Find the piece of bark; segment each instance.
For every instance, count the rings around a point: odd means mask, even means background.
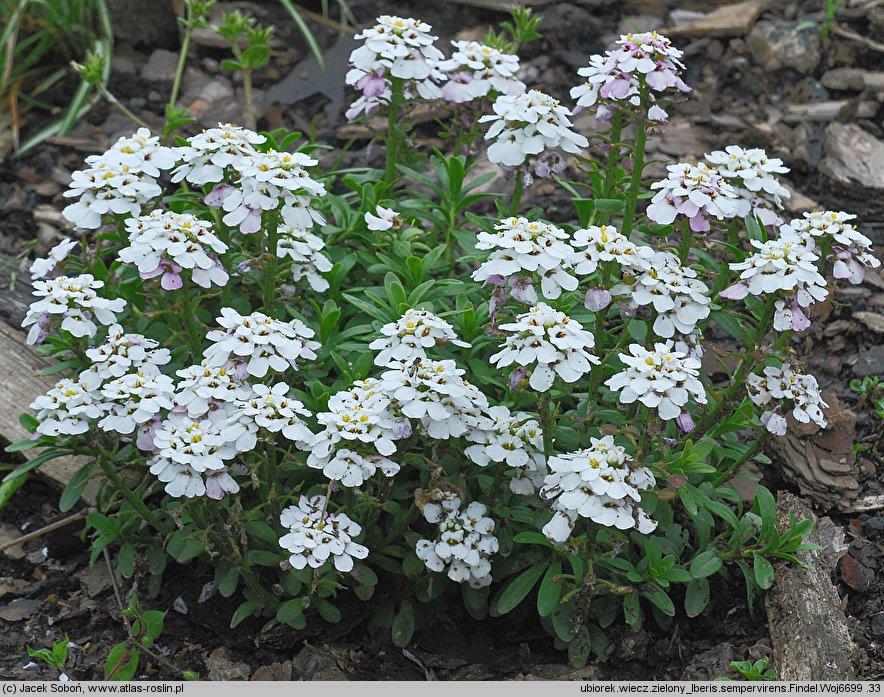
[[[807,568],[794,564],[783,565],[777,569],[776,580],[766,597],[766,607],[774,660],[777,667],[778,679],[788,681],[824,681],[856,679],[852,659],[856,652],[838,594],[831,579],[831,570],[818,550],[807,550],[796,555],[806,564]],[[796,521],[810,518],[816,526],[805,541],[814,544],[820,544],[816,518],[806,503],[792,494],[782,491],[778,495],[777,527],[782,533],[789,528],[789,515],[793,514]]]
[[[825,133],[824,157],[820,165],[820,170],[826,175],[844,184],[855,184],[871,189],[884,189],[884,172],[880,167],[880,162],[884,161],[884,143],[871,134],[855,124],[836,123],[827,126]]]
[[[783,116],[783,121],[787,123],[816,122],[830,122],[838,119],[859,118],[872,118],[876,113],[879,105],[875,102],[845,99],[843,100],[833,100],[804,104],[795,104],[787,105],[786,110]]]
[[[660,31],[667,36],[692,36],[715,37],[723,38],[744,36],[752,27],[760,15],[768,7],[768,0],[747,0],[739,3],[719,7],[703,17],[684,25],[666,28]]]
[[[0,254],[0,321],[5,321],[14,326],[19,326],[26,314],[29,306],[33,301],[32,290],[29,273],[27,272],[28,262],[22,266],[11,261],[10,257]]]
[[[813,423],[801,424],[788,414],[789,429],[786,436],[772,439],[769,446],[781,457],[782,473],[785,479],[798,487],[800,493],[822,508],[846,511],[855,501],[859,492],[858,469],[853,451],[856,417],[839,399],[834,392],[827,391],[822,396],[829,406],[824,412],[829,423],[825,429],[821,429]]]
[[[0,437],[12,443],[30,436],[19,422],[19,416],[36,397],[52,388],[56,381],[51,376],[39,376],[38,373],[53,364],[26,345],[24,333],[12,328],[0,320]],[[85,458],[61,457],[40,465],[40,471],[63,486],[86,462]],[[87,503],[94,504],[98,485],[93,479],[84,490],[83,498]],[[28,459],[32,459],[40,453],[40,449],[35,448],[21,452]]]

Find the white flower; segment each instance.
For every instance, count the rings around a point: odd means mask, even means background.
[[[548,458],[548,464],[552,472],[546,476],[541,496],[553,503],[555,514],[542,531],[552,542],[561,543],[569,538],[578,517],[587,518],[598,524],[623,530],[634,528],[646,535],[656,528],[657,523],[649,518],[638,505],[641,499],[640,491],[652,489],[657,482],[649,469],[635,466],[624,448],[614,443],[613,436],[590,438],[591,448]]]
[[[31,327],[26,341],[30,344],[40,343],[48,333],[48,327],[53,317],[62,317],[61,328],[75,337],[94,337],[98,330],[93,318],[105,325],[110,325],[116,322],[116,313],[122,312],[127,304],[124,299],[107,300],[98,296],[96,290],[103,287],[104,283],[95,279],[91,274],[84,274],[74,277],[60,276],[54,279],[34,281],[32,294],[42,299],[32,303],[25,318],[22,323],[22,327]]]
[[[455,516],[461,506],[462,501],[459,495],[453,491],[436,488],[430,491],[418,490],[415,495],[416,503],[427,522],[436,524]]]
[[[400,466],[387,458],[376,454],[366,456],[345,447],[334,452],[330,457],[322,458],[308,457],[307,465],[322,470],[324,475],[332,481],[339,481],[344,487],[356,487],[360,486],[380,469],[385,476],[391,477],[399,471]]]
[[[789,172],[780,158],[769,158],[764,150],[759,148],[745,149],[736,145],[729,145],[722,151],[715,151],[705,155],[705,159],[716,168],[720,175],[732,181],[741,201],[737,217],[745,217],[754,212],[767,224],[769,219],[768,211],[771,204],[781,209],[783,198],[788,198],[792,195],[778,180],[775,175]],[[768,208],[758,206],[753,212],[753,202],[760,198],[768,203]]]
[[[160,177],[161,171],[172,169],[177,163],[177,153],[175,149],[161,145],[159,136],[153,136],[147,128],[139,128],[132,136],[122,137],[107,151],[101,155],[94,155],[86,158],[86,163],[91,165],[100,162],[105,162],[126,168],[129,172],[145,174],[151,177]]]
[[[246,369],[249,375],[260,378],[265,376],[270,369],[280,373],[291,367],[297,370],[297,361],[315,359],[319,343],[309,339],[316,333],[297,318],[287,323],[257,312],[244,316],[229,307],[221,309],[221,316],[217,320],[222,329],[207,332],[207,338],[214,343],[203,352],[208,366],[224,366],[229,361],[248,364]]]
[[[595,344],[593,335],[584,329],[580,323],[543,303],[541,303],[525,313],[517,316],[514,323],[501,325],[500,329],[510,334],[501,350],[490,358],[490,362],[500,368],[513,364],[524,367],[535,364],[529,380],[530,387],[539,392],[546,392],[551,388],[556,374],[565,382],[571,383],[590,372],[591,364],[599,364],[599,359],[588,352]]]
[[[439,534],[435,541],[421,539],[416,544],[416,554],[430,571],[441,572],[448,566],[447,576],[452,580],[459,583],[467,582],[473,589],[488,586],[492,582],[490,557],[499,550],[498,540],[493,534],[495,524],[491,518],[486,516],[487,510],[486,506],[478,502],[472,502],[462,511],[458,509],[449,512],[439,523]]]
[[[618,391],[620,404],[631,404],[637,400],[649,408],[656,408],[661,419],[670,420],[677,418],[691,396],[700,404],[706,404],[706,394],[702,382],[698,379],[701,363],[699,359],[673,349],[673,343],[670,339],[664,343],[655,343],[653,352],[638,344],[631,344],[629,348],[630,354],[619,354],[619,358],[625,366],[624,370],[607,380],[605,384],[614,391]]]
[[[119,378],[130,372],[141,370],[147,374],[160,372],[158,367],[168,364],[171,359],[169,349],[160,348],[158,341],[133,333],[125,333],[121,325],[113,324],[109,329],[104,343],[98,347],[87,349],[85,354],[94,363],[90,369],[102,381],[111,378]]]
[[[708,216],[714,216],[719,220],[736,217],[740,211],[741,201],[735,189],[716,171],[701,162],[696,165],[680,163],[666,167],[669,173],[667,178],[652,184],[651,189],[660,189],[654,196],[646,212],[649,219],[659,224],[672,224],[678,214],[689,218],[691,231],[698,232],[711,230]]]
[[[729,264],[731,270],[740,271],[740,282],[721,293],[724,298],[739,299],[748,294],[756,295],[782,293],[794,297],[800,307],[807,307],[815,301],[824,300],[828,294],[825,280],[819,273],[816,266],[817,259],[813,237],[809,235],[802,236],[784,226],[779,237],[765,242],[750,240],[756,251],[743,261]]]
[[[616,261],[623,270],[633,274],[636,270],[645,271],[651,268],[650,259],[655,253],[652,248],[634,244],[611,225],[604,225],[575,230],[569,243],[574,247],[585,247],[585,250],[576,252],[574,271],[580,275],[593,274],[601,263]]]
[[[536,90],[515,96],[500,95],[493,104],[494,115],[483,115],[478,122],[492,122],[484,139],[495,141],[488,147],[488,159],[494,163],[511,167],[521,166],[529,159],[546,151],[560,149],[567,153],[576,154],[588,146],[588,139],[573,131],[568,112],[556,99]]]
[[[173,406],[174,383],[171,377],[153,371],[138,370],[109,381],[102,388],[101,393],[108,412],[98,424],[103,430],[128,435],[134,432],[136,428],[150,421],[163,410],[171,410]]]
[[[612,295],[630,295],[633,303],[637,306],[653,305],[656,315],[653,327],[654,334],[663,338],[672,338],[677,332],[683,335],[691,334],[699,322],[709,316],[711,299],[707,294],[709,289],[697,276],[696,272],[689,267],[683,266],[677,256],[669,252],[658,251],[647,259],[649,268],[638,275],[632,285],[622,284],[612,289]]]
[[[76,435],[86,433],[89,429],[89,422],[101,417],[104,411],[100,395],[97,391],[101,380],[90,371],[84,371],[76,380],[68,378],[62,379],[47,393],[36,398],[29,407],[36,412],[36,417],[39,422],[36,430],[37,434],[53,437],[60,435]]]
[[[401,221],[399,217],[399,213],[391,208],[386,208],[377,204],[376,209],[377,216],[368,210],[363,216],[369,230],[378,231],[383,231],[392,229],[401,226]]]
[[[494,406],[487,409],[483,420],[478,427],[467,433],[465,438],[475,444],[467,447],[464,452],[474,462],[483,468],[491,463],[502,463],[517,470],[516,475],[510,482],[510,487],[514,492],[529,495],[534,493],[535,484],[545,471],[545,464],[543,434],[539,424],[532,415],[522,412],[512,414],[506,406]]]
[[[537,221],[530,221],[522,217],[513,217],[502,220],[495,228],[496,233],[479,232],[477,236],[476,249],[493,250],[490,256],[472,275],[473,280],[485,281],[492,277],[509,278],[522,273],[536,274],[539,279],[543,296],[550,299],[559,298],[563,290],[572,291],[577,288],[578,281],[571,273],[573,269],[572,262],[577,254],[568,242],[568,234],[554,225]]]
[[[450,324],[428,311],[409,308],[398,321],[386,324],[379,330],[383,336],[368,344],[371,350],[380,351],[373,362],[379,366],[388,366],[394,363],[412,363],[416,358],[428,359],[427,349],[450,343],[463,348],[469,348],[470,344],[459,340]]]
[[[430,35],[431,26],[415,19],[383,15],[377,19],[377,24],[364,30],[354,37],[358,40],[364,40],[364,44],[353,51],[350,56],[351,68],[345,78],[346,84],[354,86],[362,94],[346,113],[346,118],[352,119],[362,112],[369,114],[381,104],[389,101],[391,97],[391,82],[393,78],[405,81],[402,87],[405,98],[409,100],[419,97],[423,99],[437,99],[443,96],[438,85],[446,79],[445,73],[439,69],[439,63],[445,56],[433,45],[437,37]]]
[[[118,256],[121,261],[136,265],[142,278],[151,278],[160,274],[165,261],[167,268],[188,270],[194,283],[206,289],[212,285],[225,286],[229,277],[217,257],[229,248],[213,232],[211,223],[191,215],[157,210],[148,215],[126,220],[126,226],[129,236],[129,246],[120,250]],[[181,288],[180,281],[171,287],[167,282],[162,285],[165,290]]]
[[[302,279],[306,279],[310,287],[317,292],[323,292],[329,288],[329,282],[321,275],[331,270],[333,265],[330,259],[320,251],[326,247],[324,241],[312,233],[289,226],[281,226],[278,231],[277,256],[281,258],[290,258],[292,262],[290,269],[293,281],[297,282]]]
[[[336,569],[341,572],[350,572],[354,566],[354,559],[365,559],[369,549],[353,541],[363,531],[360,526],[343,513],[334,514],[327,511],[327,501],[325,496],[301,497],[298,506],[291,506],[282,511],[279,523],[290,531],[279,539],[280,546],[290,552],[289,562],[295,569],[312,568],[320,568],[330,559]]]
[[[34,261],[29,269],[32,281],[45,278],[47,274],[54,270],[58,264],[66,259],[73,248],[78,244],[78,240],[69,238],[62,241],[53,247],[45,258],[39,258]]]
[[[176,183],[185,180],[198,186],[222,181],[227,168],[239,162],[242,158],[257,153],[255,146],[266,142],[266,138],[250,130],[228,124],[221,124],[216,128],[209,129],[188,138],[188,145],[177,149],[178,158],[184,162],[173,172],[172,181]]]
[[[829,406],[822,400],[817,381],[814,376],[797,373],[788,364],[780,367],[767,366],[764,370],[762,376],[751,374],[747,380],[747,388],[751,401],[757,405],[762,406],[769,404],[773,400],[788,400],[792,402],[793,409],[792,414],[795,419],[802,423],[814,422],[822,428],[826,428],[827,422],[821,408]],[[777,435],[782,435],[782,422],[769,416],[766,421],[762,419],[769,431]]]
[[[833,276],[837,279],[848,279],[851,284],[859,284],[863,281],[866,268],[878,268],[882,263],[873,253],[871,240],[860,232],[848,221],[857,217],[843,212],[826,211],[821,212],[804,213],[804,219],[793,220],[787,225],[781,226],[781,234],[790,232],[803,237],[811,236],[815,237],[824,236],[831,240],[832,255],[828,258],[834,259]]]
[[[201,364],[178,370],[176,374],[180,379],[176,386],[175,404],[185,410],[189,417],[196,419],[209,413],[213,405],[222,404],[231,404],[238,400],[246,399],[251,393],[251,388],[241,380],[237,379],[233,369],[226,365],[214,366],[204,360]]]
[[[398,412],[409,418],[419,419],[428,436],[435,439],[445,439],[462,436],[479,423],[481,411],[487,407],[487,399],[481,392],[462,377],[465,371],[456,367],[453,360],[438,361],[416,358],[411,363],[391,364],[391,369],[383,373],[381,377],[383,388],[396,403]]]
[[[302,450],[309,450],[315,437],[301,417],[311,415],[300,401],[289,395],[290,387],[284,383],[277,383],[271,387],[261,384],[252,386],[252,394],[247,398],[233,402],[236,410],[233,420],[237,423],[246,426],[249,431],[250,424],[274,434],[279,433]]]
[[[628,104],[637,108],[641,103],[641,86],[647,86],[650,105],[648,116],[654,121],[666,121],[669,115],[655,103],[655,94],[671,89],[686,93],[691,91],[680,76],[684,66],[680,60],[682,52],[672,46],[668,38],[655,32],[624,34],[617,43],[617,47],[603,55],[591,55],[588,67],[579,69],[578,74],[586,78],[586,82],[571,89],[571,97],[576,100],[578,109],[601,104],[596,118],[604,120],[610,118],[612,107]]]
[[[487,96],[492,90],[498,94],[511,95],[521,94],[526,87],[516,76],[519,70],[519,59],[516,55],[503,52],[495,48],[473,41],[452,41],[455,51],[449,59],[440,63],[438,67],[448,73],[449,80],[442,86],[442,95],[448,102],[463,103]]]
[[[324,430],[317,435],[307,462],[312,467],[323,468],[339,442],[348,440],[348,449],[354,449],[357,443],[371,444],[380,455],[387,456],[396,451],[394,440],[410,435],[410,428],[402,424],[391,407],[392,399],[383,382],[376,379],[368,379],[355,383],[351,388],[338,392],[329,399],[327,411],[316,415],[317,420]]]

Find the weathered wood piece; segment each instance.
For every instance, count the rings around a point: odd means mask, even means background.
[[[703,17],[697,20],[681,26],[669,27],[660,31],[667,36],[683,36],[738,37],[744,36],[752,27],[758,18],[769,4],[768,0],[746,0],[746,1],[719,7]]]
[[[856,652],[837,591],[831,579],[831,570],[820,550],[800,552],[797,556],[806,564],[807,569],[795,564],[785,565],[777,569],[776,581],[766,597],[766,606],[774,659],[780,680],[799,681],[856,680],[852,659]],[[789,513],[793,514],[796,520],[813,519],[815,526],[805,542],[822,545],[816,517],[806,503],[792,494],[782,491],[777,496],[778,507],[777,526],[782,532],[789,527]]]
[[[879,167],[884,158],[884,143],[867,131],[852,123],[832,123],[826,128],[825,135],[824,157],[819,168],[823,173],[839,182],[858,185],[871,189],[884,189],[884,171]]]
[[[25,343],[25,335],[0,320],[0,437],[12,443],[30,436],[19,422],[19,416],[35,398],[53,387],[55,381],[52,377],[36,375],[52,364],[48,360],[38,354]],[[40,471],[63,486],[69,481],[72,476],[86,461],[82,458],[63,457],[49,461],[40,467]],[[94,503],[95,485],[86,488],[83,497],[88,503]],[[40,452],[36,449],[21,451],[26,458],[31,459]]]

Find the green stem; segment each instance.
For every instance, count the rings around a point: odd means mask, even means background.
[[[554,415],[550,398],[548,392],[542,395],[538,403],[538,414],[541,426],[544,445],[544,453],[547,457],[551,455],[553,451],[553,441]]]
[[[275,294],[276,273],[278,261],[277,253],[278,239],[279,215],[276,210],[267,215],[267,221],[266,252],[269,256],[265,269],[265,276],[263,284],[263,312],[270,316]]]
[[[693,240],[693,232],[690,227],[690,221],[686,218],[683,222],[683,227],[679,250],[679,258],[682,265],[687,265],[688,258],[690,254],[691,244]]]
[[[401,134],[399,128],[399,111],[404,101],[403,96],[403,80],[393,77],[391,84],[391,96],[388,120],[386,146],[386,159],[384,181],[387,191],[391,191],[397,180],[397,165],[399,156],[400,138]]]
[[[168,103],[171,108],[174,108],[177,101],[182,80],[193,29],[192,22],[190,3],[185,3],[186,13],[185,31],[183,37],[175,76]]]
[[[196,311],[194,307],[190,296],[189,289],[185,287],[181,289],[182,296],[182,315],[185,332],[187,336],[194,357],[199,357],[202,353],[202,338],[205,332],[200,322],[199,328],[197,325]]]
[[[634,161],[630,187],[627,195],[623,223],[621,233],[627,237],[632,230],[638,198],[642,180],[647,133],[647,117],[643,114],[637,119],[637,129],[635,142]],[[647,107],[648,103],[648,88],[646,84],[642,84],[640,92],[641,103]]]
[[[610,134],[610,149],[608,152],[605,169],[604,186],[604,198],[610,198],[616,187],[616,174],[620,159],[620,142],[622,130],[622,119],[623,115],[621,110],[617,108],[612,119]]]
[[[243,78],[244,96],[245,105],[244,110],[244,121],[246,128],[255,131],[257,126],[253,99],[252,80],[252,73],[251,69],[242,69]]]
[[[172,532],[168,527],[159,522],[153,513],[146,505],[143,500],[136,495],[128,486],[114,468],[113,464],[106,461],[104,457],[98,458],[101,467],[105,475],[130,504],[142,517],[147,522],[155,529],[163,535],[167,535]]]
[[[149,125],[125,106],[111,93],[100,83],[97,86],[103,98],[120,112],[139,126],[152,131]]]
[[[716,488],[731,479],[743,466],[748,461],[761,451],[769,436],[770,435],[765,427],[759,435],[744,454],[716,477],[712,484]]]
[[[517,216],[523,192],[523,187],[524,187],[521,169],[515,171],[515,180],[513,196],[511,204],[511,216]]]

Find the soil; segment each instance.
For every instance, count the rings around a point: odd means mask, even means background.
[[[169,568],[160,596],[149,600],[138,576],[120,581],[123,592],[136,586],[145,606],[167,611],[166,628],[155,650],[162,658],[143,657],[137,677],[178,679],[182,670],[197,671],[203,678],[274,679],[701,679],[725,674],[729,662],[771,654],[763,611],[749,612],[744,595],[717,578],[708,613],[692,620],[680,615],[669,630],[614,628],[610,657],[575,671],[539,625],[508,619],[474,621],[461,610],[459,598],[439,600],[405,652],[392,646],[388,631],[372,632],[363,603],[344,608],[344,620],[334,626],[316,618],[301,632],[279,627],[262,634],[260,620],[246,621],[233,633],[227,627],[237,601],[216,596],[199,603],[204,586],[211,578],[207,568]],[[660,161],[688,160],[732,143],[763,147],[786,161],[794,211],[820,207],[857,213],[857,226],[879,246],[884,245],[884,198],[881,190],[837,181],[823,167],[827,121],[789,118],[795,107],[845,98],[851,105],[829,120],[856,124],[877,139],[882,136],[882,105],[874,96],[836,84],[825,75],[834,68],[881,69],[881,48],[835,34],[821,50],[821,64],[805,72],[765,67],[742,34],[731,37],[680,36],[673,41],[684,50],[692,99],[672,109],[673,121],[651,140],[650,149]],[[73,525],[0,555],[0,679],[55,678],[53,670],[31,664],[26,647],[44,647],[68,635],[75,644],[68,672],[76,679],[100,678],[108,649],[125,637],[109,574],[102,558],[90,569],[88,548]],[[856,428],[845,448],[855,451],[859,497],[882,494],[882,423],[870,402],[849,390],[850,379],[884,374],[883,325],[884,277],[871,272],[863,284],[839,290],[810,330],[791,345],[825,389],[856,415]],[[275,23],[279,40],[271,66],[256,76],[262,129],[282,126],[315,132],[318,139],[340,147],[359,132],[342,128],[349,94],[341,89],[350,42],[322,24],[311,24],[326,54],[329,73],[319,74],[297,31],[275,3],[225,3],[254,11],[264,23]],[[0,265],[24,251],[19,270],[29,264],[27,250],[44,253],[54,242],[64,186],[86,153],[98,151],[132,126],[107,106],[98,106],[67,137],[51,142],[0,170]],[[543,40],[520,51],[531,82],[564,99],[590,53],[599,52],[623,31],[671,26],[671,10],[708,12],[719,4],[700,0],[574,1],[541,5]],[[839,590],[860,651],[857,673],[864,679],[884,679],[884,511],[848,515],[817,501],[817,510],[845,531],[849,548],[837,571]],[[169,78],[147,68],[157,47],[132,40],[118,45],[110,91],[149,123],[160,123]],[[201,114],[199,126],[241,119],[233,91],[239,87],[217,68],[224,50],[196,42],[180,102]],[[505,20],[504,15],[463,4],[355,0],[348,5],[363,25],[382,12],[418,16],[431,24],[442,42]],[[64,517],[57,509],[59,488],[37,474],[0,510],[0,543]],[[874,3],[846,3],[838,22],[875,42],[884,39],[884,13]],[[822,1],[802,0],[778,4],[758,20],[821,21]],[[543,207],[548,218],[562,222],[574,216],[568,201],[541,184],[526,201]],[[768,488],[798,490],[777,452],[767,449],[774,464],[757,473]],[[383,156],[380,148],[357,136],[346,159],[364,164]],[[43,97],[61,106],[70,95],[69,85]],[[582,129],[593,128],[589,115],[578,116]],[[431,130],[416,134],[431,146]],[[868,98],[873,114],[856,106]],[[0,320],[19,321],[11,310]]]

